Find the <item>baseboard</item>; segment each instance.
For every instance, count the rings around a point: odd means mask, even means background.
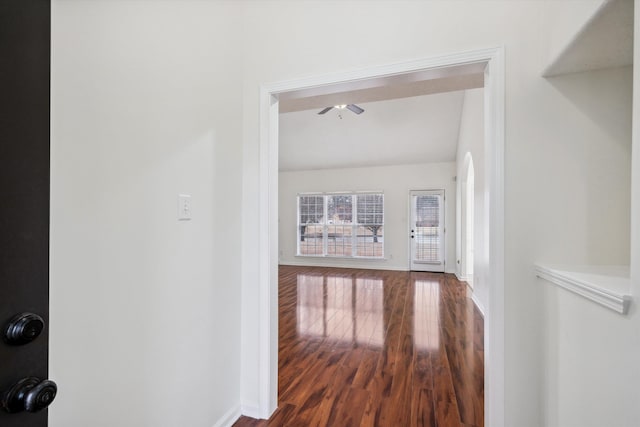
[[[345,268],[360,269],[385,270],[386,271],[410,271],[407,267],[395,266],[391,266],[382,264],[378,264],[373,261],[366,261],[362,264],[346,264],[332,262],[314,263],[307,261],[279,261],[279,265],[288,266],[311,267]],[[445,269],[444,273],[456,275],[455,270],[450,270]]]
[[[212,427],[230,427],[240,418],[241,414],[240,406],[236,405],[224,414]]]
[[[465,276],[460,275],[456,272],[454,272],[455,275],[458,280],[462,282],[466,282],[467,281],[467,277]]]
[[[375,264],[361,264],[353,265],[349,264],[331,263],[331,262],[319,264],[320,263],[311,263],[307,261],[283,261],[279,263],[279,265],[288,266],[316,267],[342,268],[365,269],[379,270],[398,271],[408,271],[406,267],[391,266],[387,265]]]
[[[260,413],[260,409],[258,406],[250,405],[244,405],[244,403],[241,407],[241,415],[256,419],[261,419]]]
[[[475,293],[472,293],[472,298],[471,298],[474,303],[483,316],[484,318],[485,314],[485,311],[483,306],[477,298]]]

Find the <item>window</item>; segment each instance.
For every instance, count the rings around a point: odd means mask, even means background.
[[[383,245],[381,244],[383,236],[383,194],[368,194],[366,195],[356,195],[357,207],[357,220],[358,230],[356,238],[357,244],[357,256],[374,257],[383,257]]]
[[[307,255],[324,255],[324,236],[323,232],[324,212],[324,196],[303,196],[299,198],[299,248],[298,252]]]
[[[298,236],[297,255],[312,256],[382,258],[384,254],[384,195],[380,193],[335,193],[331,194],[306,194],[298,196]]]

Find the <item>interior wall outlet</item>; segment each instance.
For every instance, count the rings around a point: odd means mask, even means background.
[[[179,194],[178,197],[178,220],[191,220],[192,216],[191,203],[191,195]]]

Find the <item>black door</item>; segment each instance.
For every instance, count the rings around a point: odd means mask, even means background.
[[[0,0],[0,323],[2,338],[0,342],[0,427],[43,427],[47,425],[47,405],[55,396],[55,384],[48,382],[48,354],[49,208],[50,38],[50,0]]]

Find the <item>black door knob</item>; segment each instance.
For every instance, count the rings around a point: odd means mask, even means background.
[[[44,328],[44,320],[39,315],[32,313],[22,313],[13,317],[8,323],[4,331],[4,341],[13,345],[19,345],[26,344],[36,339],[40,334]]]
[[[31,412],[37,412],[48,407],[54,399],[57,393],[57,386],[54,381],[46,380],[42,380],[36,377],[27,377],[19,381],[3,394],[1,403],[4,410],[10,413],[15,413],[24,411]]]

